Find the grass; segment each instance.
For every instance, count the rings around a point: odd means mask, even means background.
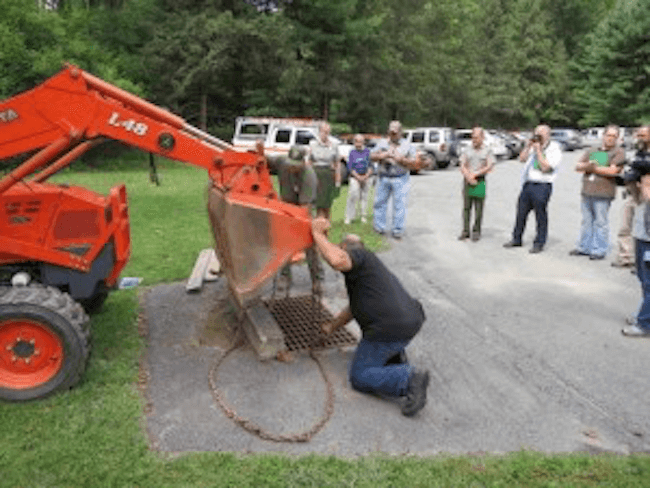
[[[139,360],[146,345],[137,328],[138,300],[136,290],[121,290],[111,294],[102,311],[92,318],[94,348],[83,381],[72,390],[38,401],[20,404],[0,403],[0,487],[205,487],[384,487],[489,486],[493,487],[614,486],[650,486],[650,461],[646,455],[623,456],[578,454],[554,455],[523,451],[501,456],[483,455],[418,457],[374,455],[355,459],[344,459],[328,456],[241,455],[233,453],[190,453],[179,456],[170,456],[150,451],[144,429],[143,401],[137,387]],[[146,170],[65,172],[57,180],[90,187],[105,193],[115,182],[125,181],[129,189],[133,240],[133,258],[124,274],[143,277],[148,285],[187,278],[199,250],[212,245],[204,202],[205,172],[188,167],[171,165],[162,170],[162,187],[151,186]],[[335,240],[344,230],[341,221],[345,197],[344,193],[335,204],[332,235]],[[387,245],[373,235],[369,227],[356,224],[351,229],[368,237],[370,246],[376,249]]]

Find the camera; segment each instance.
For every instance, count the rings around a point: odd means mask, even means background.
[[[534,143],[541,143],[542,141],[542,139],[541,135],[537,134],[534,134],[531,139],[531,142]]]

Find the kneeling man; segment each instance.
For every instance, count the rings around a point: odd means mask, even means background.
[[[324,258],[332,268],[343,272],[350,304],[332,322],[323,324],[322,331],[328,334],[348,323],[354,318],[361,328],[363,336],[357,347],[350,369],[350,380],[353,387],[359,391],[384,395],[405,397],[401,412],[406,416],[413,416],[426,405],[426,392],[429,381],[429,372],[413,368],[406,360],[404,349],[420,329],[426,317],[420,302],[410,296],[398,280],[378,258],[375,254],[365,249],[359,237],[355,235],[347,235],[339,246],[329,242],[326,233],[331,225],[324,217],[312,220],[312,231],[315,243]]]

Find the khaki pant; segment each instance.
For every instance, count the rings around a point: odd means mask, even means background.
[[[633,198],[628,195],[625,200],[624,204],[622,208],[621,222],[617,237],[617,248],[614,262],[621,265],[632,265],[635,261],[633,236],[631,235],[635,209],[636,205]]]

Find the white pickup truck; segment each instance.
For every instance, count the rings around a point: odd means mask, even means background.
[[[260,139],[264,141],[265,154],[269,162],[271,172],[276,172],[278,159],[287,155],[292,145],[309,145],[310,140],[317,137],[319,124],[323,121],[315,119],[292,118],[254,117],[237,117],[235,127],[235,131],[232,141],[234,148],[242,150],[249,150],[254,148],[256,141]],[[354,146],[345,143],[334,136],[330,136],[330,140],[339,144],[339,150],[345,164],[347,163],[350,151]]]

